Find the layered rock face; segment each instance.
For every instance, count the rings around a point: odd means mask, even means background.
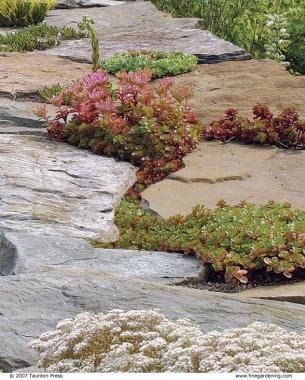
[[[87,151],[82,151],[69,145],[52,142],[43,137],[0,135],[0,147],[1,188],[0,229],[14,231],[19,231],[42,235],[56,235],[113,241],[117,239],[118,233],[113,221],[114,209],[128,189],[135,183],[135,169],[127,163],[117,161],[111,158],[100,157]]]
[[[211,34],[207,31],[199,29],[198,20],[191,18],[174,18],[157,10],[149,1],[129,2],[123,4],[119,1],[111,1],[119,5],[109,7],[91,8],[86,8],[86,15],[95,19],[97,33],[103,58],[110,56],[117,52],[129,50],[163,50],[167,51],[178,50],[197,55],[200,63],[214,63],[229,60],[242,60],[249,59],[250,55],[240,48]],[[61,56],[80,62],[91,62],[91,48],[89,40],[82,39],[71,41],[65,41],[60,46],[46,50],[42,54]],[[59,9],[49,12],[46,22],[52,25],[61,26],[69,25],[74,26],[81,21],[84,14],[84,9],[72,9],[66,10]],[[77,1],[72,3],[94,4],[90,1]]]
[[[26,234],[6,233],[0,240],[0,272],[6,276],[0,277],[0,340],[6,344],[0,344],[0,368],[8,371],[36,364],[38,357],[37,353],[27,347],[27,343],[45,331],[52,330],[61,319],[72,317],[83,311],[98,312],[107,312],[115,308],[126,310],[139,309],[157,309],[171,319],[190,318],[205,332],[216,329],[221,330],[228,328],[245,326],[255,321],[273,323],[297,331],[303,331],[304,306],[292,304],[249,299],[239,300],[232,296],[217,294],[210,292],[166,285],[175,283],[186,277],[199,277],[203,274],[196,259],[177,254],[169,254],[129,251],[114,251],[95,249],[83,240],[41,236],[34,237]]]

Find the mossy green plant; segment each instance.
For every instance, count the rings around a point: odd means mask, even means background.
[[[78,39],[84,37],[84,32],[70,27],[61,27],[51,26],[44,23],[41,24],[27,27],[19,31],[9,32],[0,36],[0,51],[13,52],[25,52],[37,50],[44,50],[59,45],[62,40]]]
[[[271,201],[264,205],[257,205],[244,202],[234,206],[227,205],[224,201],[220,201],[217,209],[208,209],[203,206],[196,206],[188,216],[177,215],[165,220],[153,215],[142,208],[137,200],[125,199],[116,210],[115,222],[121,232],[118,242],[105,244],[94,242],[96,246],[107,248],[114,248],[159,251],[178,252],[195,255],[210,268],[210,276],[234,284],[251,282],[262,276],[268,280],[268,276],[278,277],[283,280],[291,278],[298,272],[305,274],[305,211],[293,209],[289,203],[282,204]]]
[[[143,50],[139,51],[130,51],[122,53],[118,53],[102,62],[101,66],[111,74],[115,74],[119,72],[129,72],[136,71],[140,69],[152,69],[154,78],[158,78],[166,76],[173,76],[191,71],[196,67],[198,60],[196,56],[178,51],[167,52],[161,51],[148,51]]]
[[[59,95],[63,89],[63,87],[58,83],[55,84],[51,86],[44,86],[43,89],[39,90],[38,92],[40,96],[45,102],[50,103],[53,97]]]

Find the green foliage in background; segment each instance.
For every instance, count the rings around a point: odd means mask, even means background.
[[[152,69],[154,78],[158,78],[166,76],[172,76],[191,71],[195,68],[198,60],[197,56],[176,51],[171,52],[153,51],[148,51],[143,50],[139,51],[130,51],[123,53],[118,53],[102,62],[102,67],[110,73],[114,74],[125,71],[127,72],[136,71],[142,69]]]
[[[208,209],[203,206],[196,206],[190,214],[186,216],[176,215],[166,220],[159,218],[140,207],[139,202],[131,199],[125,199],[116,210],[115,222],[120,232],[120,237],[117,242],[104,244],[95,242],[95,245],[106,248],[113,248],[190,253],[198,256],[210,269],[218,278],[233,284],[240,282],[245,283],[255,281],[259,272],[261,276],[268,277],[270,273],[283,279],[294,277],[297,270],[301,270],[304,276],[305,260],[305,212],[296,209],[292,209],[289,203],[280,204],[270,201],[265,205],[257,205],[244,202],[234,206],[227,205],[224,201],[219,201],[217,209]]]
[[[274,48],[278,51],[274,54],[284,55],[290,63],[292,69],[301,73],[305,73],[305,0],[178,0],[151,0],[158,8],[175,16],[190,17],[198,17],[202,19],[202,24],[203,28],[209,30],[220,37],[230,41],[250,52],[254,58],[259,58],[266,57],[266,51],[273,43],[278,45]],[[270,23],[270,16],[274,17],[278,16],[280,23]],[[282,39],[275,31],[278,27],[278,32],[285,34],[283,39],[287,41],[282,45]]]
[[[61,28],[44,24],[29,26],[19,31],[13,32],[9,32],[3,35],[0,35],[0,51],[17,52],[24,52],[36,50],[43,50],[59,45],[61,40],[74,39],[80,38],[84,36],[84,33],[71,27],[63,27]]]
[[[56,0],[0,0],[0,27],[13,27],[18,26],[22,27],[35,24],[35,25],[42,22],[46,16],[48,11],[55,6]]]

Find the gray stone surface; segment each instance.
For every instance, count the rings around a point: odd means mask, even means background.
[[[89,243],[82,239],[61,237],[45,236],[36,236],[20,233],[4,233],[0,238],[0,274],[6,275],[11,274],[17,274],[33,272],[43,272],[53,268],[62,268],[66,269],[79,267],[84,269],[101,271],[127,278],[135,278],[168,284],[183,281],[184,279],[201,280],[204,273],[204,268],[195,257],[187,256],[177,253],[152,252],[142,251],[111,249],[94,249]]]
[[[211,34],[210,32],[198,29],[198,19],[192,19],[182,18],[176,19],[167,14],[160,12],[149,2],[129,2],[115,7],[97,8],[86,8],[86,14],[96,20],[96,28],[100,43],[102,57],[107,57],[121,51],[143,49],[168,51],[178,49],[198,56],[200,63],[214,63],[229,60],[243,60],[251,58],[244,50]],[[91,47],[88,39],[63,42],[60,46],[41,52],[43,54],[63,56],[79,62],[91,62]],[[66,10],[57,10],[51,11],[46,19],[47,23],[58,26],[70,25],[74,26],[81,21],[84,14],[83,9],[70,9]]]
[[[121,3],[120,1],[116,0],[58,0],[57,5],[56,3],[56,8],[69,8],[67,9],[76,8],[99,7],[103,7],[117,5]]]
[[[111,241],[117,239],[118,233],[113,221],[114,210],[127,190],[132,186],[136,179],[134,167],[127,163],[117,161],[112,158],[98,156],[63,143],[57,143],[44,137],[26,136],[15,136],[3,133],[0,137],[0,227],[6,230],[18,232],[26,232],[38,235],[52,235]]]
[[[0,134],[26,134],[42,136],[42,135],[46,135],[46,128],[42,126],[42,122],[37,119],[33,113],[33,105],[29,105],[28,103],[16,102],[2,97],[0,104]]]
[[[82,311],[99,312],[107,312],[114,308],[128,309],[156,309],[173,319],[182,318],[190,318],[204,331],[244,326],[255,321],[271,322],[296,331],[303,331],[305,306],[272,301],[254,300],[238,300],[231,296],[216,294],[205,291],[156,284],[135,279],[112,275],[101,271],[84,269],[80,265],[76,268],[54,269],[41,273],[29,273],[0,278],[0,341],[6,343],[0,345],[0,368],[11,370],[35,364],[38,358],[37,353],[26,347],[27,343],[43,332],[53,329],[60,320],[67,317],[72,317]]]
[[[189,276],[200,273],[196,259],[172,253],[154,253],[130,251],[94,249],[82,239],[34,236],[25,234],[5,233],[0,239],[0,283],[0,342],[6,342],[0,345],[0,369],[8,372],[21,368],[36,364],[38,357],[37,353],[27,347],[28,342],[46,331],[53,329],[60,320],[74,316],[82,311],[97,312],[107,312],[117,307],[125,310],[138,309],[156,309],[172,319],[189,318],[199,325],[203,332],[244,326],[258,320],[268,323],[275,323],[288,329],[302,332],[305,306],[271,301],[248,299],[239,299],[234,296],[218,294],[211,292],[167,285],[184,275]]]

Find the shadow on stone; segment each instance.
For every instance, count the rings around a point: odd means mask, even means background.
[[[0,275],[3,276],[7,276],[13,274],[13,271],[15,267],[17,260],[17,251],[15,246],[1,233],[0,236]]]

